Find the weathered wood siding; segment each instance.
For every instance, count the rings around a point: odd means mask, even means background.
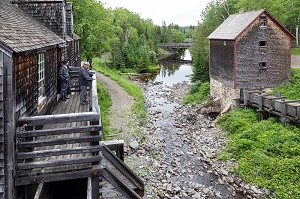
[[[290,50],[291,48],[291,38],[273,20],[266,15],[267,19],[267,27],[260,27],[259,22],[259,18],[248,27],[237,39],[237,46],[236,83],[237,88],[271,87],[274,87],[284,82],[289,80],[290,76],[291,58]],[[259,62],[264,62],[267,67],[260,67]],[[260,41],[265,42],[265,47],[260,47]]]
[[[15,126],[16,126],[14,110],[15,110],[15,83],[13,79],[14,68],[13,67],[13,52],[8,48],[0,45],[0,199],[9,198],[15,198],[14,193],[14,179],[13,177],[15,169],[15,158],[15,145],[14,141],[15,135]]]
[[[18,54],[15,58],[15,75],[16,81],[16,105],[17,117],[18,117],[24,114],[26,115],[30,115],[36,108],[38,103],[38,74],[37,53],[33,52],[29,54]]]
[[[50,2],[52,1],[37,1],[35,2],[31,1],[27,2],[24,0],[19,0],[17,4],[19,8],[21,8],[25,13],[29,14],[36,20],[42,24],[47,27],[62,38],[64,38],[66,21],[65,16],[64,0]]]
[[[3,77],[4,71],[4,57],[5,55],[0,45],[0,199],[3,199],[4,197],[5,180],[4,177],[5,171],[4,173],[5,168],[4,163],[5,162],[4,157],[4,145],[5,147],[4,138],[4,122],[5,118],[4,107],[4,75]]]
[[[37,51],[29,53],[22,53],[15,56],[15,64],[16,86],[16,109],[17,117],[22,116],[34,115],[37,114],[38,100],[38,58]],[[56,60],[57,48],[51,48],[45,51],[45,89],[46,105],[43,109],[44,113],[47,109],[49,104],[53,103],[55,100],[57,89],[56,91],[57,79],[57,64]]]
[[[211,53],[210,60],[210,77],[215,80],[222,82],[222,84],[233,87],[234,79],[234,43],[233,41],[219,40],[210,40],[210,55]]]

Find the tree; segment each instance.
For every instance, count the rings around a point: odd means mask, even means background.
[[[108,11],[105,10],[103,4],[100,2],[92,0],[68,0],[74,3],[74,29],[77,34],[81,37],[81,44],[82,56],[86,58],[92,64],[92,58],[96,56],[100,56],[101,53],[106,50],[111,50],[110,42],[118,40],[116,38],[119,33],[120,28],[113,25],[113,18]]]

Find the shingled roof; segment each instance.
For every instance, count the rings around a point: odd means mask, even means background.
[[[208,39],[218,39],[233,40],[242,32],[265,10],[258,10],[260,11],[255,11],[247,12],[240,14],[235,14],[231,15],[216,29],[208,36]]]
[[[14,5],[7,0],[0,0],[0,41],[7,45],[9,47],[15,52],[22,52],[42,48],[48,46],[59,44],[64,42],[60,37],[47,28],[36,21],[28,15],[24,13]]]

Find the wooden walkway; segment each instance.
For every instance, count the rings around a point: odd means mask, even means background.
[[[245,89],[241,91],[241,100],[243,103],[242,107],[243,106],[251,106],[257,108],[257,110],[259,114],[259,120],[263,120],[264,113],[267,113],[275,115],[280,117],[280,119],[284,126],[286,125],[286,122],[291,121],[299,124],[300,122],[300,100],[286,100],[284,96],[278,95],[280,96],[276,96],[269,94],[267,94],[264,90],[260,89],[253,89],[249,90]]]
[[[101,120],[100,107],[98,103],[96,81],[93,81],[87,97],[88,103],[85,105],[80,105],[79,93],[73,92],[66,101],[59,101],[50,115],[35,116],[29,117],[22,117],[18,120],[17,145],[17,163],[16,168],[15,186],[20,186],[36,184],[44,188],[44,182],[53,182],[88,178],[88,198],[98,199],[105,198],[115,199],[119,198],[138,199],[144,198],[144,184],[124,163],[124,141],[101,141],[102,133],[102,124]],[[72,74],[76,77],[75,69]]]

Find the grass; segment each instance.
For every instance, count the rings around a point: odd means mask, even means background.
[[[292,48],[292,55],[300,55],[300,48]]]
[[[274,117],[262,121],[258,121],[256,111],[249,109],[237,109],[221,117],[218,121],[220,127],[228,132],[228,140],[227,145],[220,155],[221,159],[236,159],[238,164],[234,171],[242,178],[250,183],[254,183],[262,187],[265,187],[275,193],[275,198],[286,199],[298,199],[300,195],[300,129],[298,125],[289,124],[284,128],[279,119]],[[278,87],[273,89],[272,94],[276,94],[279,92],[288,99],[300,99],[300,69],[292,69],[292,76],[290,81]]]
[[[132,108],[132,111],[137,118],[139,123],[142,125],[146,123],[146,114],[147,116],[146,110],[144,104],[144,97],[142,92],[139,86],[130,82],[130,81],[124,78],[121,74],[121,73],[108,67],[104,67],[100,59],[96,58],[92,60],[94,64],[93,66],[96,71],[98,71],[114,80],[122,87],[123,87],[126,92],[130,95],[134,97],[135,101],[135,102]]]
[[[300,99],[300,70],[299,68],[295,68],[291,70],[292,77],[291,75],[291,80],[278,87],[274,88],[272,92],[269,93],[276,95],[279,91],[281,94],[281,95],[287,97],[287,99]]]
[[[234,171],[242,178],[250,183],[254,183],[262,187],[266,187],[272,192],[276,194],[276,198],[287,199],[294,199],[299,198],[300,194],[300,129],[296,126],[290,124],[289,123],[285,129],[278,118],[271,118],[267,120],[257,121],[257,113],[251,109],[237,109],[220,118],[218,122],[223,130],[227,130],[229,139],[226,147],[222,153],[221,157],[225,159],[236,159],[238,164]]]
[[[101,116],[103,128],[104,134],[104,138],[108,136],[109,132],[107,130],[109,126],[110,121],[109,118],[109,108],[111,107],[112,103],[110,95],[107,91],[104,85],[99,83],[97,83],[97,93],[99,102],[101,102]]]
[[[210,92],[210,83],[208,82],[203,83],[199,82],[197,82],[192,85],[190,90],[188,94],[185,96],[183,100],[185,104],[192,104],[192,105],[201,103],[203,101],[209,96]]]

